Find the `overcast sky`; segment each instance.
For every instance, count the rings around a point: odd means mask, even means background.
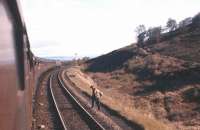
[[[130,44],[136,41],[135,32],[134,32],[136,25],[143,24],[147,27],[165,25],[168,18],[170,17],[179,21],[187,17],[195,16],[200,10],[200,0],[21,0],[23,13],[27,28],[32,49],[35,55],[44,57],[45,56],[74,56],[74,54],[78,52],[78,56],[95,56],[103,54],[113,50]]]

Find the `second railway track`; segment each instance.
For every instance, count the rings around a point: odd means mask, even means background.
[[[82,106],[76,99],[66,88],[62,82],[60,77],[59,76],[59,72],[54,72],[50,77],[50,81],[49,79],[50,85],[50,90],[52,97],[53,101],[55,104],[56,109],[60,118],[60,121],[62,126],[64,130],[105,130],[105,128],[95,120],[93,116],[85,109]]]

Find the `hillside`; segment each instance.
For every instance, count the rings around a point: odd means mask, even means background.
[[[200,28],[194,28],[189,26],[183,30],[177,30],[161,40],[159,43],[147,44],[141,48],[136,44],[131,45],[90,60],[85,63],[85,72],[91,76],[97,83],[100,86],[106,91],[110,91],[117,95],[118,93],[130,96],[131,101],[134,106],[134,109],[138,109],[144,113],[173,126],[177,129],[191,130],[192,129],[200,129],[200,122],[199,124],[200,116]]]

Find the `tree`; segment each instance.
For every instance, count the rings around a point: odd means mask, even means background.
[[[137,36],[146,31],[146,29],[145,25],[140,25],[136,27],[135,31],[137,34]]]
[[[169,18],[167,22],[167,26],[170,30],[171,31],[175,31],[173,30],[177,29],[177,25],[176,20]]]
[[[193,17],[192,22],[193,26],[196,27],[200,27],[200,13],[197,14],[197,15]]]
[[[183,20],[179,22],[179,27],[182,28],[187,26],[192,23],[192,19],[193,18],[190,17],[186,18]]]
[[[137,40],[139,45],[143,45],[145,37],[146,37],[146,29],[144,25],[140,25],[138,26],[137,26],[135,31],[137,34]]]
[[[158,27],[149,28],[147,32],[147,35],[150,41],[156,41],[158,43],[160,41],[161,27],[162,26],[158,26]]]
[[[143,32],[137,36],[138,40],[138,44],[142,46],[143,46],[145,37],[146,37],[146,32]]]

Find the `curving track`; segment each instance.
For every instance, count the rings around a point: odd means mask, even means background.
[[[66,88],[63,83],[59,75],[59,72],[57,71],[50,76],[50,81],[49,79],[50,85],[50,90],[52,97],[54,103],[58,114],[60,118],[60,125],[62,126],[63,130],[73,130],[77,129],[86,130],[105,130],[105,129],[101,124],[97,122],[91,114],[85,109],[83,107],[76,99]]]

